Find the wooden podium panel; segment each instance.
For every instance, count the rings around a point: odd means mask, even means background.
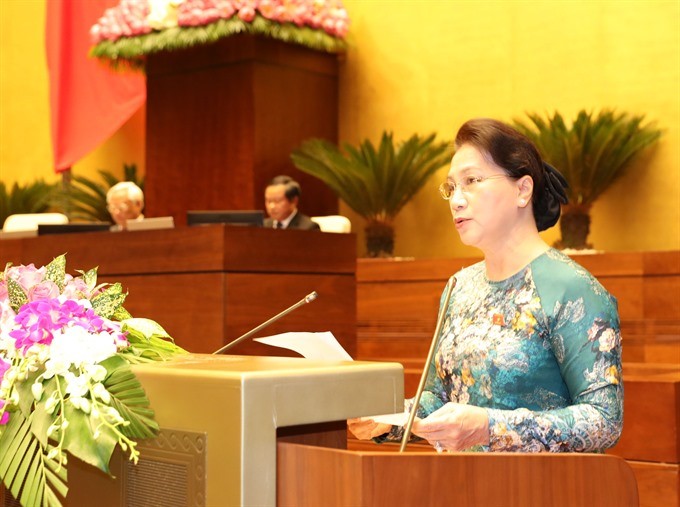
[[[185,224],[185,211],[192,209],[264,209],[264,187],[275,175],[288,174],[300,182],[303,190],[300,209],[308,215],[338,214],[338,199],[322,181],[295,169],[289,154],[305,140],[314,137],[336,142],[338,126],[338,56],[281,41],[241,33],[209,44],[178,51],[156,53],[148,56],[146,69],[147,81],[146,170],[145,196],[148,216],[173,216],[176,224]]]
[[[637,485],[631,469],[623,459],[612,456],[589,454],[460,453],[410,453],[358,452],[285,443],[278,443],[278,505],[302,507],[358,507],[426,506],[487,507],[563,507],[586,506],[611,507],[638,507]]]
[[[179,345],[192,352],[210,353],[292,305],[314,290],[319,293],[318,299],[288,315],[264,330],[260,336],[289,331],[331,331],[352,356],[356,353],[355,234],[327,234],[316,231],[284,230],[211,225],[152,231],[52,235],[0,241],[0,263],[44,265],[58,255],[67,253],[67,268],[72,274],[77,269],[89,269],[98,265],[99,281],[120,282],[129,293],[124,306],[134,315],[154,319],[171,334]],[[291,355],[284,351],[249,341],[229,351],[238,354]]]
[[[190,507],[274,507],[276,503],[276,463],[278,430],[283,430],[287,441],[308,441],[316,444],[344,447],[347,441],[336,439],[338,426],[346,436],[345,420],[351,417],[393,412],[403,406],[403,371],[399,364],[343,361],[316,361],[299,358],[236,356],[187,355],[165,362],[134,365],[133,369],[147,394],[161,430],[159,438],[139,441],[140,459],[137,465],[128,464],[117,452],[111,464],[112,479],[95,468],[69,459],[67,507],[131,507],[135,506]]]

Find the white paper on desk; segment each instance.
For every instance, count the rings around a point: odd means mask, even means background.
[[[269,345],[288,349],[300,353],[304,358],[319,360],[347,360],[352,361],[352,358],[339,343],[331,332],[289,332],[271,336],[253,339],[255,341]]]
[[[378,423],[382,423],[389,424],[395,426],[405,426],[408,421],[409,413],[405,412],[400,412],[402,413],[386,414],[374,416],[369,416],[367,417]]]

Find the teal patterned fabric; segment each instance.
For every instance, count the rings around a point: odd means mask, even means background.
[[[550,249],[513,277],[499,282],[486,279],[484,261],[455,274],[456,281],[419,408],[419,416],[425,416],[449,401],[488,408],[491,444],[486,449],[494,451],[551,452],[599,451],[614,445],[620,436],[623,418],[623,389],[621,373],[621,336],[616,301],[591,274],[559,251]],[[389,439],[395,439],[400,432],[395,431]]]

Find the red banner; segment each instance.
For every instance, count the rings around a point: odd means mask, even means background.
[[[143,104],[146,98],[145,78],[141,73],[113,71],[97,60],[87,55],[92,45],[89,30],[103,14],[106,9],[117,4],[118,0],[48,0],[47,5],[46,28],[46,50],[50,86],[51,128],[55,172],[64,171],[102,143],[120,128]]]

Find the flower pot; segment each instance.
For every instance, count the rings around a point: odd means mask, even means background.
[[[582,205],[568,204],[562,206],[562,212],[560,222],[561,239],[554,245],[558,248],[565,249],[585,249],[592,248],[592,245],[588,244],[587,240],[590,230],[590,214],[591,204]]]
[[[365,228],[365,236],[367,252],[367,257],[392,257],[394,249],[394,229],[392,224],[375,220],[368,222]]]

